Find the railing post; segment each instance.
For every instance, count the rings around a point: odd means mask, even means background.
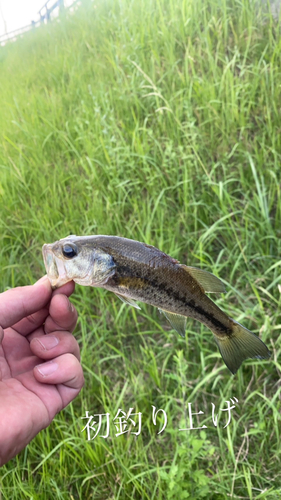
[[[42,24],[44,21],[44,17],[46,16],[42,15],[41,10],[42,10],[41,8],[39,12],[40,18],[40,23]]]
[[[59,11],[61,14],[64,9],[64,0],[59,0],[58,3],[59,7]]]

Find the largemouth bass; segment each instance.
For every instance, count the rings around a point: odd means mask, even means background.
[[[229,317],[213,302],[209,298],[205,293],[224,292],[225,288],[223,283],[216,277],[208,272],[181,264],[176,260],[154,247],[137,241],[115,236],[86,236],[82,237],[71,235],[52,244],[44,244],[43,249],[43,257],[47,273],[53,288],[57,288],[72,280],[78,284],[88,286],[101,287],[114,293],[124,302],[139,309],[135,301],[140,301],[157,307],[166,317],[172,326],[181,336],[185,336],[187,316],[199,321],[212,331],[224,362],[231,372],[235,374],[243,361],[248,358],[266,359],[270,357],[270,353],[265,344],[253,333]]]

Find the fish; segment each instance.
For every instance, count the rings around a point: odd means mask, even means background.
[[[172,326],[181,336],[185,338],[187,317],[198,320],[212,331],[219,350],[224,362],[232,374],[236,373],[242,362],[248,358],[268,359],[271,355],[267,347],[259,337],[223,312],[206,294],[211,293],[222,293],[226,291],[223,282],[213,274],[199,268],[187,266],[151,245],[130,239],[117,236],[102,235],[82,236],[70,235],[51,244],[44,244],[42,249],[44,262],[49,280],[54,289],[72,280],[79,285],[96,287],[100,287],[112,292],[125,303],[138,309],[140,308],[136,301],[144,302],[158,308],[164,315]]]

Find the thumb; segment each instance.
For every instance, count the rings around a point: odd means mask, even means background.
[[[52,291],[50,283],[47,277],[45,276],[35,284],[31,286],[27,286],[11,289],[0,294],[0,323],[4,329],[11,326],[27,316],[32,314],[46,306],[52,295]]]
[[[3,328],[0,326],[0,346],[2,341],[3,340],[4,334]]]

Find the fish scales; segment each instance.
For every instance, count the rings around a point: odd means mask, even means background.
[[[124,258],[122,246],[118,245],[116,249],[111,248],[111,253],[116,264],[116,274],[108,280],[105,288],[113,292],[118,290],[120,294],[127,293],[132,299],[142,301],[159,308],[201,321],[205,326],[216,328],[219,336],[232,335],[232,322],[227,315],[220,310],[202,291],[195,279],[186,272],[179,263],[162,252],[158,251],[156,259],[153,246],[148,248],[140,243],[136,253],[137,259],[129,255]],[[103,247],[104,251],[109,251],[109,247]]]
[[[157,307],[162,311],[173,327],[183,336],[185,335],[186,317],[190,317],[206,325],[213,333],[221,354],[225,363],[232,373],[236,373],[243,360],[250,358],[266,359],[270,357],[270,353],[264,343],[253,333],[229,317],[207,296],[205,292],[224,292],[224,285],[217,277],[205,271],[183,265],[176,260],[155,247],[137,241],[115,236],[96,235],[83,237],[71,235],[52,244],[44,244],[43,249],[43,255],[47,273],[53,287],[58,287],[69,281],[73,280],[80,285],[101,287],[113,292],[122,300],[133,307],[139,308],[135,301],[141,301]]]

